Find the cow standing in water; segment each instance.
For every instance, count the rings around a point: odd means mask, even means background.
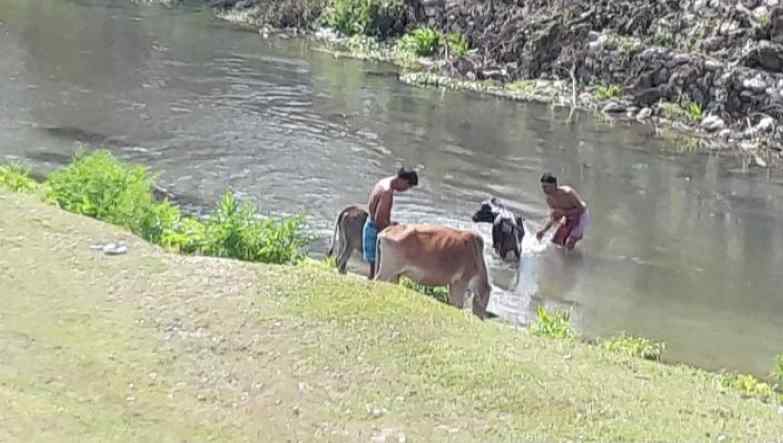
[[[448,286],[449,292],[448,303],[461,309],[464,305],[465,291],[470,288],[474,291],[473,306],[473,313],[483,320],[487,315],[487,307],[491,291],[486,265],[483,254],[484,243],[481,236],[472,232],[447,227],[424,224],[393,225],[379,234],[377,241],[378,269],[375,279],[380,281],[397,282],[402,275],[422,285],[435,286]]]
[[[514,252],[518,261],[521,257],[521,245],[525,232],[522,218],[516,215],[507,208],[494,197],[482,202],[478,211],[473,215],[472,220],[478,223],[493,223],[492,236],[493,248],[498,255],[505,260],[509,252]]]
[[[337,251],[336,265],[340,273],[345,274],[348,261],[355,250],[356,252],[363,253],[362,231],[368,217],[367,211],[363,208],[357,205],[352,205],[343,209],[338,215],[335,224],[331,245],[326,255],[330,257]]]

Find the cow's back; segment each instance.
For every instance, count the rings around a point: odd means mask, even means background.
[[[417,279],[445,284],[442,280],[450,281],[463,276],[473,275],[480,272],[481,263],[477,263],[474,251],[476,242],[483,244],[479,235],[469,231],[460,230],[448,227],[426,224],[394,225],[386,229],[380,234],[384,242],[384,250],[382,254],[394,254],[395,260],[404,264],[405,272],[409,274],[416,274]]]

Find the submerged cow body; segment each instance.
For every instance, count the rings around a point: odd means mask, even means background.
[[[462,309],[466,290],[470,288],[474,291],[473,306],[473,313],[483,320],[487,315],[486,308],[488,304],[491,290],[486,265],[483,254],[484,243],[480,235],[472,232],[441,226],[425,224],[392,225],[379,234],[377,242],[378,268],[375,280],[397,282],[402,275],[423,285],[436,286],[449,286],[449,304]]]
[[[337,254],[336,263],[340,273],[346,273],[347,263],[352,255],[353,251],[358,251],[361,257],[363,248],[362,231],[363,227],[368,216],[368,212],[362,207],[358,205],[352,205],[343,209],[338,215],[335,224],[331,247],[327,253],[327,257],[331,257],[335,252],[337,246]],[[339,245],[336,243],[339,239]]]
[[[482,202],[478,211],[473,215],[472,220],[479,223],[493,223],[492,234],[493,248],[498,255],[505,260],[509,252],[513,251],[518,261],[521,257],[521,244],[525,234],[523,222],[522,218],[514,213],[494,197]]]

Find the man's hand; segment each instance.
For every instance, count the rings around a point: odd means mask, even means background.
[[[556,222],[565,217],[565,212],[561,210],[553,210],[551,213],[551,221]]]
[[[537,232],[536,237],[538,241],[541,241],[545,233],[545,231],[543,230]]]

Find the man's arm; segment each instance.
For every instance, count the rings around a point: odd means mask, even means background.
[[[381,195],[376,209],[375,220],[376,225],[379,232],[388,227],[391,223],[391,213],[393,202],[393,196],[392,191],[387,191]]]

